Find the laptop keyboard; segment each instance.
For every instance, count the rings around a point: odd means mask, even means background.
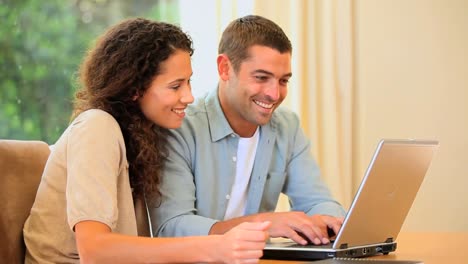
[[[333,244],[334,241],[332,241],[328,244],[323,245],[307,244],[308,245],[295,244],[287,246],[289,248],[331,248]]]

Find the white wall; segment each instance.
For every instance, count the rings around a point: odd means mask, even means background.
[[[357,92],[355,134],[354,142],[359,154],[355,163],[355,175],[363,175],[379,138],[415,138],[436,139],[440,140],[440,148],[406,221],[403,229],[412,231],[427,230],[454,231],[461,230],[468,231],[468,148],[468,0],[356,0],[355,5],[355,76]]]
[[[218,53],[218,42],[223,30],[233,19],[253,13],[253,1],[247,0],[232,0],[228,1],[208,0],[182,0],[179,2],[180,10],[180,27],[191,36],[194,44],[195,53],[192,57],[193,76],[191,80],[192,86],[192,92],[196,98],[211,90],[216,88],[218,83],[218,77],[216,60]]]

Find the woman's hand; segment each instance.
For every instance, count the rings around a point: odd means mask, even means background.
[[[265,246],[266,240],[270,237],[267,231],[271,224],[270,222],[245,222],[233,228],[222,236],[221,234],[219,243],[215,248],[218,254],[218,259],[224,263],[258,263],[259,259],[263,254],[263,250]]]

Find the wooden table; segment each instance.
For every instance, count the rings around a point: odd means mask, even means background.
[[[406,232],[399,235],[397,239],[397,250],[385,256],[375,256],[370,258],[374,259],[403,260],[418,260],[422,261],[426,264],[468,264],[468,232],[457,233],[433,232]],[[310,261],[291,261],[269,260],[261,260],[260,264],[273,264],[310,263],[314,263]]]

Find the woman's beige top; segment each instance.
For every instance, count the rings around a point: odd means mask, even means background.
[[[107,225],[113,232],[130,235],[137,235],[137,229],[131,188],[130,188],[126,150],[122,133],[116,120],[109,114],[101,110],[93,109],[84,112],[78,116],[66,130],[54,146],[46,165],[33,207],[24,227],[24,237],[27,249],[25,263],[80,263],[75,240],[74,226],[79,222],[88,220],[97,221]]]

